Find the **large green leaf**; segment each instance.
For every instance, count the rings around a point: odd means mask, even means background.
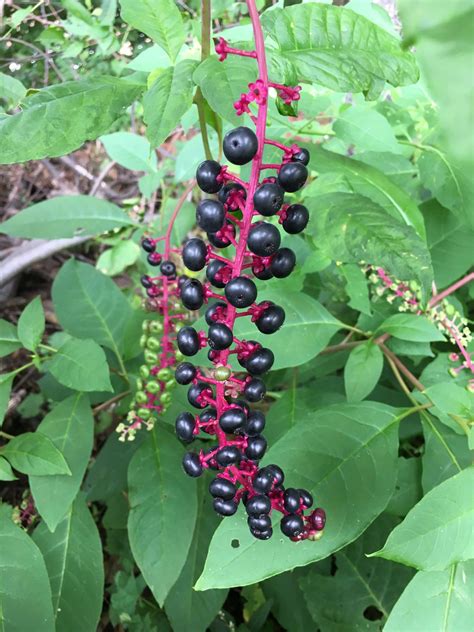
[[[21,343],[18,337],[17,328],[11,323],[3,319],[0,319],[0,357],[7,355],[15,351],[21,347]]]
[[[134,224],[123,211],[117,206],[105,200],[83,195],[75,196],[59,196],[33,205],[18,213],[8,220],[0,225],[0,231],[15,237],[51,239],[66,238],[81,235],[91,235]]]
[[[336,553],[334,561],[337,570],[334,575],[324,576],[320,571],[318,564],[313,565],[310,571],[300,582],[309,610],[321,629],[360,632],[370,630],[380,630],[395,603],[413,574],[412,570],[381,560],[368,559],[365,553],[382,544],[391,528],[396,524],[396,520],[385,516],[381,516],[352,544]],[[381,615],[371,622],[365,615],[370,608]]]
[[[268,600],[273,598],[272,613],[284,629],[296,632],[303,632],[312,630],[314,626],[314,622],[308,610],[306,602],[298,581],[306,572],[307,568],[296,568],[293,571],[277,575],[267,580],[261,584],[264,593]]]
[[[370,341],[354,348],[350,354],[344,370],[344,379],[346,392],[348,401],[352,403],[365,399],[372,391],[375,387],[380,377],[383,367],[383,354],[379,346]]]
[[[71,475],[71,471],[64,457],[51,440],[40,432],[27,432],[19,435],[10,440],[8,444],[2,448],[1,454],[10,462],[13,467],[22,473],[41,476],[60,475]]]
[[[182,116],[188,111],[192,104],[194,86],[192,76],[196,63],[191,60],[184,60],[175,66],[163,70],[151,87],[145,94],[143,99],[144,109],[144,118],[147,125],[147,135],[153,147],[158,147],[167,137],[180,121]]]
[[[393,530],[384,546],[376,555],[424,570],[443,570],[455,563],[474,558],[474,536],[472,528],[472,520],[474,516],[474,468],[470,467],[431,490],[408,514],[402,524]]]
[[[94,340],[86,339],[69,338],[59,349],[48,363],[48,370],[61,384],[78,391],[113,391],[109,376],[109,370],[105,354],[101,347]]]
[[[385,626],[384,632],[399,632],[403,630],[409,630],[415,632],[441,631],[446,632],[468,632],[472,627],[472,616],[474,588],[474,562],[471,561],[454,565],[450,568],[443,571],[418,572],[406,588],[399,600],[395,605]]]
[[[71,471],[71,476],[58,475],[45,477],[41,476],[30,476],[29,480],[32,494],[37,508],[41,516],[50,530],[54,531],[67,512],[78,492],[91,454],[94,430],[94,423],[87,397],[77,394],[65,400],[59,404],[44,418],[39,427],[40,432],[49,438],[63,455]]]
[[[64,518],[57,527],[54,533],[50,532],[44,524],[40,524],[34,533],[34,540],[43,554],[50,580],[52,593],[56,632],[69,632],[73,630],[80,632],[95,632],[102,608],[104,584],[104,571],[100,536],[94,521],[82,497],[78,497]]]
[[[184,25],[178,8],[173,0],[120,0],[122,18],[129,24],[147,35],[167,53],[173,62],[185,40]]]
[[[420,315],[398,313],[390,316],[378,327],[378,331],[390,334],[390,335],[403,340],[417,342],[445,341],[445,338],[435,325],[425,317]]]
[[[216,56],[210,56],[198,66],[194,73],[193,79],[200,87],[204,97],[214,111],[227,120],[235,125],[240,124],[242,119],[236,115],[233,103],[239,99],[241,94],[247,91],[249,83],[255,81],[256,75],[256,66],[255,61],[239,57],[230,56],[223,62],[219,62]]]
[[[350,184],[355,193],[358,193],[370,199],[384,208],[392,216],[414,227],[420,237],[425,238],[425,228],[422,214],[416,204],[409,195],[380,170],[363,162],[324,149],[318,146],[309,146],[311,157],[311,168],[321,174],[332,173],[342,174]]]
[[[15,372],[11,372],[0,375],[0,427],[2,426],[4,418],[8,408],[13,380],[16,374]]]
[[[417,280],[428,294],[433,276],[429,252],[425,244],[412,227],[404,224],[387,214],[384,209],[369,199],[362,196],[345,193],[333,193],[318,198],[319,211],[315,215],[309,226],[316,238],[324,237],[320,245],[324,253],[336,261],[358,263],[363,262],[383,267],[390,276],[406,281]]]
[[[14,115],[0,119],[0,164],[20,162],[67,154],[81,146],[85,141],[94,139],[106,132],[121,113],[142,91],[142,86],[113,77],[104,76],[55,85],[42,89],[23,101],[24,110]]]
[[[77,338],[90,338],[112,350],[119,357],[126,324],[133,314],[131,307],[124,296],[113,281],[90,265],[70,259],[61,269],[54,281],[52,288],[52,297],[56,313],[61,324],[66,331]]]
[[[393,128],[385,117],[372,107],[365,106],[361,104],[358,104],[342,111],[333,125],[333,129],[336,134],[338,139],[343,141],[346,146],[350,146],[356,155],[365,151],[374,151],[400,153],[403,148],[397,141]]]
[[[18,337],[25,348],[31,351],[35,350],[41,341],[45,327],[45,316],[42,304],[41,297],[37,296],[24,309],[19,318],[17,327]]]
[[[4,510],[0,507],[0,629],[5,632],[14,631],[22,632],[28,630],[34,630],[38,632],[55,632],[53,612],[51,601],[51,592],[48,576],[43,558],[39,549],[23,529],[13,524]]]
[[[312,418],[297,424],[269,450],[264,462],[279,464],[287,472],[287,484],[304,487],[311,491],[317,505],[324,507],[328,517],[324,537],[317,542],[304,541],[297,544],[279,536],[279,523],[275,521],[274,528],[275,532],[271,540],[264,542],[256,540],[249,532],[243,511],[224,521],[214,535],[204,570],[196,585],[197,590],[251,584],[289,569],[322,559],[356,539],[386,506],[393,492],[397,474],[397,457],[398,441],[397,410],[374,402],[364,402],[356,405],[336,405],[316,412]],[[381,466],[384,474],[380,476]]]
[[[134,557],[148,585],[161,606],[179,576],[186,561],[193,535],[197,512],[197,492],[196,483],[184,474],[180,465],[182,457],[182,450],[176,438],[165,429],[158,429],[158,424],[149,434],[131,460],[128,477],[130,509],[128,525],[129,539]]]
[[[0,457],[0,481],[10,481],[17,480],[17,478],[14,474],[10,465],[3,457]]]
[[[401,49],[399,41],[385,31],[362,16],[355,13],[348,9],[316,3],[309,3],[268,11],[263,15],[262,23],[266,33],[277,45],[279,55],[295,65],[299,80],[319,84],[339,92],[353,91],[368,93],[373,99],[380,93],[386,80],[393,85],[405,85],[416,82],[418,78],[418,71],[413,55]]]
[[[157,166],[157,157],[146,138],[138,134],[121,131],[102,136],[100,139],[111,159],[128,169],[150,172],[156,170]]]

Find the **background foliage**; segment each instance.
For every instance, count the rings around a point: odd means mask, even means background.
[[[471,35],[474,21],[472,2],[399,1],[390,14],[369,0],[352,0],[342,8],[329,2],[259,2],[273,81],[304,85],[298,111],[286,111],[278,99],[270,101],[268,137],[293,139],[311,150],[311,180],[303,195],[312,217],[305,237],[289,236],[284,239],[297,253],[299,267],[289,279],[262,283],[261,299],[277,298],[287,313],[285,327],[271,338],[276,358],[264,406],[268,416],[269,463],[278,462],[312,493],[329,516],[324,536],[319,542],[256,541],[249,535],[241,512],[221,522],[210,509],[203,483],[185,478],[180,467],[182,448],[172,435],[175,414],[187,406],[180,389],[152,432],[141,431],[133,442],[120,443],[115,428],[127,414],[143,359],[139,341],[143,319],[157,317],[142,311],[138,280],[148,267],[138,245],[145,232],[163,233],[178,199],[207,151],[218,157],[222,134],[239,122],[232,104],[255,76],[251,60],[201,55],[200,4],[194,0],[45,0],[4,3],[0,71],[0,161],[5,183],[0,276],[4,315],[0,322],[0,493],[0,621],[4,630],[72,631],[117,630],[269,631],[414,630],[470,630],[474,576],[472,539],[474,416],[470,324],[472,318],[474,239],[472,135],[466,127],[473,98]],[[217,0],[212,5],[213,34],[250,49],[253,35],[244,3]],[[172,232],[174,246],[195,231],[193,193],[189,194]],[[466,356],[461,356],[445,323],[457,323]],[[238,336],[258,337],[239,322]],[[376,268],[382,268],[390,280],[386,289]],[[444,290],[449,298],[438,303],[435,295]]]

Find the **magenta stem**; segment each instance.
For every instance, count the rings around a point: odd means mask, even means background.
[[[429,306],[432,307],[440,302],[445,298],[450,295],[458,289],[468,283],[474,280],[474,272],[470,273],[455,283],[450,286],[442,292],[433,296],[429,302]]]

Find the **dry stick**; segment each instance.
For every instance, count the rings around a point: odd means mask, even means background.
[[[93,414],[95,415],[100,412],[108,408],[122,399],[129,395],[131,392],[129,389],[100,404],[93,408]]]

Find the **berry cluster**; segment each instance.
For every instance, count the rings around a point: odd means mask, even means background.
[[[228,48],[220,50],[222,60],[229,53],[253,57],[258,61],[259,77],[251,87],[254,92],[253,102],[258,108],[257,116],[250,115],[256,124],[256,133],[248,127],[239,127],[226,134],[223,143],[223,153],[231,164],[240,166],[252,163],[250,180],[246,183],[224,166],[213,160],[206,160],[197,168],[196,181],[203,192],[218,197],[204,199],[197,205],[196,222],[207,235],[209,244],[199,238],[192,238],[183,247],[182,255],[185,266],[195,273],[205,270],[206,280],[186,279],[180,289],[181,300],[188,310],[198,310],[206,303],[205,317],[209,331],[197,331],[193,326],[184,326],[176,333],[179,352],[190,358],[206,347],[213,366],[211,370],[202,369],[187,361],[178,365],[174,376],[179,384],[188,386],[188,401],[199,413],[181,412],[175,422],[176,434],[183,443],[190,444],[202,432],[217,440],[210,448],[185,453],[183,463],[185,473],[198,478],[207,468],[217,473],[209,485],[215,511],[222,516],[234,515],[241,500],[245,504],[250,531],[258,539],[266,540],[273,535],[271,513],[275,509],[283,514],[280,523],[281,532],[294,541],[320,538],[326,517],[321,507],[305,513],[314,503],[308,490],[284,487],[284,473],[278,465],[258,466],[268,446],[263,433],[266,421],[263,413],[248,406],[262,400],[267,390],[261,376],[271,369],[275,358],[271,349],[255,341],[238,339],[233,333],[236,318],[249,317],[262,334],[273,334],[284,324],[285,310],[269,301],[257,302],[257,287],[253,279],[284,278],[291,274],[296,262],[295,252],[282,246],[280,230],[269,218],[276,218],[288,234],[301,233],[310,218],[307,208],[300,204],[284,204],[285,193],[302,189],[308,175],[309,152],[296,146],[287,147],[265,137],[268,82],[262,35],[254,2],[249,0],[248,5],[254,28],[256,51],[251,53]],[[277,165],[263,164],[264,145],[273,145],[283,150],[282,162]],[[246,372],[242,377],[234,373],[229,361],[233,356]],[[228,247],[236,251],[232,258],[218,254],[220,250]],[[276,169],[276,176],[262,178],[262,170]]]

